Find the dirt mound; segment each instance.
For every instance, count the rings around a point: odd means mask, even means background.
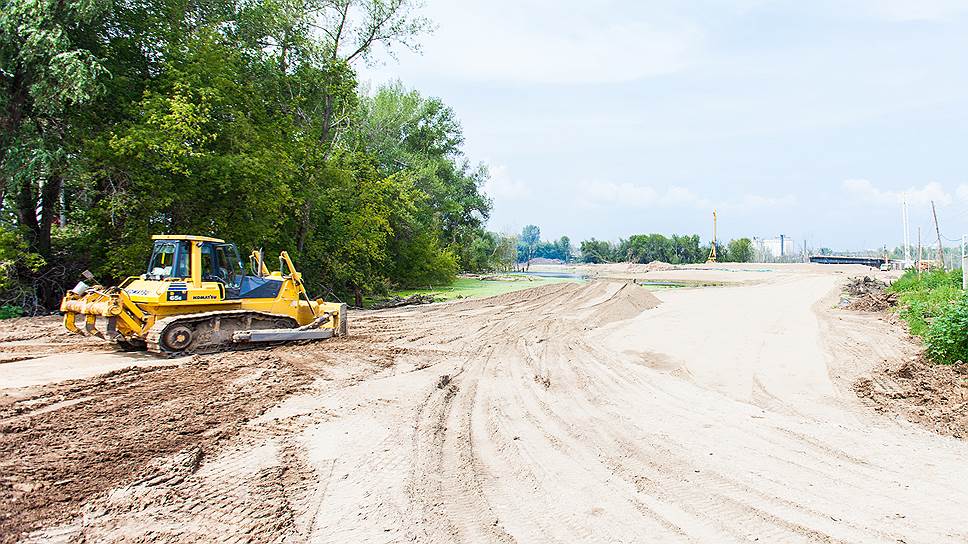
[[[888,310],[895,306],[897,299],[896,295],[892,293],[882,293],[878,294],[866,294],[850,300],[845,307],[851,310],[874,312],[879,312]]]
[[[953,365],[940,365],[931,363],[921,356],[912,358],[898,365],[881,367],[871,377],[859,379],[854,385],[854,390],[860,398],[869,399],[879,412],[897,413],[911,421],[927,427],[941,434],[968,439],[968,363]]]
[[[479,306],[512,305],[519,306],[543,299],[548,296],[558,296],[576,292],[581,289],[582,285],[577,283],[572,283],[565,282],[561,283],[550,283],[532,288],[512,291],[491,297],[475,299],[460,303],[465,306]]]
[[[842,307],[851,310],[874,312],[884,311],[893,307],[897,301],[897,294],[886,292],[887,284],[879,280],[866,276],[850,279],[844,288],[845,295],[842,301]]]
[[[887,284],[879,280],[866,276],[853,278],[845,285],[845,292],[851,295],[855,296],[867,294],[874,294],[883,292],[886,288]]]
[[[643,273],[676,270],[678,267],[672,264],[658,260],[654,260],[646,264],[636,263],[630,263],[626,265],[626,271]]]
[[[602,325],[633,318],[645,311],[654,308],[662,302],[645,288],[632,283],[625,283],[612,282],[604,284],[613,290],[607,300],[596,307],[593,319],[596,324]]]
[[[659,260],[655,260],[643,266],[642,268],[647,271],[662,271],[673,270],[677,268],[676,266]]]

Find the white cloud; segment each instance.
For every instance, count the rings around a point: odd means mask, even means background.
[[[960,184],[956,189],[956,195],[959,200],[963,201],[968,202],[968,184]]]
[[[436,33],[423,41],[423,56],[400,55],[410,67],[421,73],[463,78],[468,80],[528,83],[596,83],[629,81],[646,77],[677,72],[690,63],[702,45],[703,35],[699,27],[682,19],[637,17],[629,13],[583,4],[564,6],[554,1],[489,0],[452,2],[448,1],[433,4],[427,14],[439,25]]]
[[[708,207],[709,201],[696,195],[692,190],[679,186],[670,186],[660,189],[647,185],[643,185],[627,182],[591,181],[580,185],[576,194],[580,202],[588,204],[624,208],[683,207]]]
[[[638,209],[647,208],[663,208],[726,209],[736,211],[744,211],[775,207],[784,207],[794,204],[797,200],[794,195],[768,196],[753,194],[745,194],[735,198],[713,199],[701,196],[689,188],[673,185],[658,189],[651,186],[625,182],[593,181],[579,185],[576,195],[580,203],[588,205]]]
[[[780,196],[768,196],[752,194],[745,194],[737,200],[725,200],[721,207],[725,209],[742,210],[747,210],[782,207],[787,207],[796,204],[797,200],[796,196],[791,194]]]
[[[844,188],[849,192],[872,203],[884,205],[896,205],[906,200],[911,205],[928,204],[932,201],[940,205],[949,205],[952,201],[952,197],[939,182],[930,182],[922,186],[913,186],[905,190],[881,190],[868,180],[864,179],[848,179],[843,182]]]
[[[490,166],[489,177],[483,188],[485,193],[495,200],[517,200],[526,198],[530,196],[531,192],[527,184],[511,178],[506,167],[502,165]]]
[[[866,5],[868,11],[877,16],[890,20],[902,22],[907,21],[942,21],[968,12],[968,4],[963,0],[869,0]]]

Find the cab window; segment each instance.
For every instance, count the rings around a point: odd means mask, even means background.
[[[188,245],[183,242],[170,240],[160,241],[155,242],[148,268],[147,275],[158,279],[167,278],[181,278],[188,277]]]
[[[228,289],[239,288],[244,272],[236,247],[231,244],[216,245],[216,262],[219,269],[219,274]]]
[[[203,243],[201,247],[201,276],[204,281],[219,281],[222,279],[218,277],[217,270],[213,270],[213,263],[214,249],[212,243]]]

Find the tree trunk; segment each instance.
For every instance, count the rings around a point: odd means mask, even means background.
[[[357,308],[362,308],[363,304],[363,297],[362,292],[360,288],[354,285],[353,290],[354,288],[354,303]]]
[[[23,180],[17,184],[15,199],[17,210],[17,216],[19,224],[27,230],[28,240],[31,249],[36,249],[39,242],[38,236],[40,229],[37,216],[37,199],[34,193],[34,188],[33,183],[29,180]]]
[[[53,173],[43,186],[41,192],[41,214],[37,235],[37,249],[39,253],[45,256],[49,256],[51,248],[51,231],[59,201],[62,185],[63,187],[63,177],[58,173]]]
[[[334,100],[332,96],[327,94],[324,100],[325,103],[322,122],[323,122],[320,141],[321,145],[323,145],[323,161],[327,160],[332,150],[331,139],[332,141],[331,133],[332,127],[333,105]]]
[[[28,97],[28,85],[24,71],[22,66],[18,65],[15,70],[14,74],[9,87],[9,101],[7,105],[7,110],[2,125],[3,130],[4,150],[6,146],[8,139],[13,137],[21,126]]]
[[[304,204],[300,218],[297,236],[297,249],[300,253],[304,250],[305,242],[310,230],[310,223],[311,203],[307,200]]]

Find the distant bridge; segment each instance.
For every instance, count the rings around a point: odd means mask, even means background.
[[[819,255],[810,257],[810,262],[821,264],[855,264],[873,267],[877,267],[889,261],[883,258],[865,257],[835,256]]]

